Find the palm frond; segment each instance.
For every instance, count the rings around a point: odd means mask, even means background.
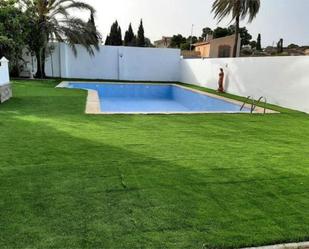
[[[74,2],[68,5],[67,8],[68,9],[75,9],[73,8],[83,10],[88,10],[92,13],[95,13],[96,12],[94,8],[91,5],[81,2],[74,1]]]
[[[215,0],[212,6],[212,12],[214,13],[215,17],[219,22],[223,20],[225,18],[230,16],[232,21],[239,17],[244,20],[248,15],[248,22],[252,22],[253,20],[256,16],[259,11],[260,7],[260,0]]]

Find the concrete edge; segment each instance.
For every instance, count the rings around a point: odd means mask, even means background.
[[[69,86],[69,82],[67,81],[62,81],[61,83],[56,86],[56,88],[68,88]]]
[[[242,248],[243,249],[309,249],[309,242],[303,242],[299,243],[293,243],[281,244],[269,246],[264,246],[260,247]]]
[[[85,113],[88,114],[102,114],[101,110],[100,109],[100,102],[98,94],[99,93],[95,90],[88,90],[84,89],[88,92],[86,103]],[[55,87],[57,88],[69,88],[69,83],[71,82],[65,81],[62,82]],[[82,83],[87,83],[85,82],[84,82]],[[78,82],[80,82],[79,80]]]
[[[87,99],[85,113],[88,114],[102,114],[102,113],[100,109],[100,102],[98,92],[95,90],[88,90],[88,94]]]
[[[133,112],[121,113],[101,112],[100,107],[100,102],[98,94],[96,90],[87,90],[88,92],[85,114],[96,114],[113,115],[117,114],[126,115],[147,115],[158,114],[169,115],[192,114],[246,114],[246,112],[227,112],[229,111],[215,112],[170,112],[166,113],[162,112]],[[243,102],[235,100],[225,97],[206,92],[184,86],[174,83],[145,83],[139,82],[141,83],[134,83],[134,84],[165,85],[169,85],[178,87],[197,93],[221,100],[241,106],[243,105]],[[71,83],[95,84],[105,84],[110,82],[103,82],[71,81]],[[70,82],[64,81],[56,86],[56,88],[68,88]],[[257,107],[253,114],[260,114],[264,113],[264,108]],[[266,114],[271,114],[280,113],[266,108]],[[249,109],[251,108],[251,104],[245,104],[245,107]],[[118,83],[119,84],[131,84],[133,83],[128,82]]]

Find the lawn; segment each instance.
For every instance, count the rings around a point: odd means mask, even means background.
[[[0,106],[1,151],[0,172],[0,249],[31,248],[88,248],[116,249],[155,248],[195,249],[210,248],[232,248],[288,242],[304,241],[309,239],[309,116],[295,112],[267,115],[231,114],[179,115],[166,116],[162,115],[136,116],[129,115],[97,116],[84,114],[86,91],[55,88],[57,81],[14,81],[15,98]]]

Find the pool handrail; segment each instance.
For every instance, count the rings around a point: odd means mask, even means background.
[[[241,106],[240,110],[241,112],[244,108],[246,104],[250,104],[248,102],[251,100],[252,101],[250,111],[250,113],[254,113],[253,112],[255,108],[253,108],[254,106],[255,101],[253,97],[249,96],[248,95],[245,101],[244,101],[242,106]]]
[[[256,108],[258,104],[259,105],[262,101],[263,99],[264,101],[263,100],[264,105],[264,112],[263,110],[264,114],[266,113],[266,109],[267,101],[266,97],[263,96],[262,95],[254,105],[253,108],[253,112]]]

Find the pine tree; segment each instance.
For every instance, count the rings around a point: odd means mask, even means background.
[[[132,27],[131,22],[129,26],[129,27],[125,34],[124,41],[124,46],[135,46],[135,37]]]
[[[261,43],[261,34],[258,34],[256,48],[259,52],[260,51],[262,50]]]
[[[144,32],[143,21],[141,20],[137,36],[137,46],[140,47],[145,47],[145,39]]]

